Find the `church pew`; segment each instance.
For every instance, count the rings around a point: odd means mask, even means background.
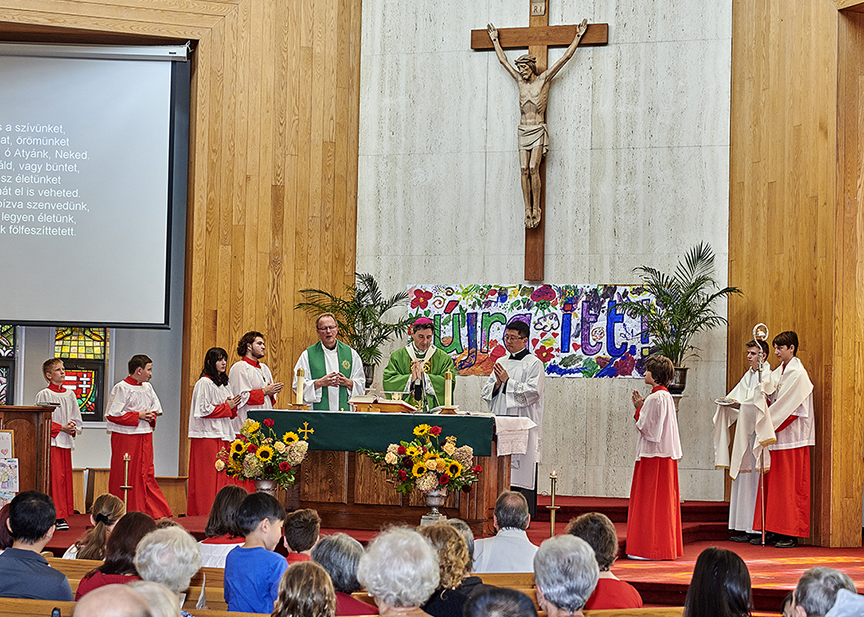
[[[75,602],[59,602],[55,601],[0,598],[0,617],[45,617],[50,616],[54,608],[59,608],[61,617],[72,617],[75,606]],[[264,617],[263,614],[234,612],[229,612],[225,610],[202,610],[186,608],[185,610],[196,617]]]
[[[532,571],[528,573],[482,573],[484,574],[471,573],[480,577],[483,583],[494,586],[518,589],[529,589],[534,587],[534,575]]]

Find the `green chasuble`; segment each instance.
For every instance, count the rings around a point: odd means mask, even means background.
[[[455,391],[456,370],[453,360],[446,352],[436,348],[430,359],[427,353],[425,360],[426,373],[431,382],[435,395],[427,395],[428,404],[430,408],[444,405],[445,372],[449,369],[453,376],[451,391]],[[406,346],[395,351],[391,356],[388,363],[383,372],[383,389],[388,392],[404,392],[411,373],[412,360]],[[419,403],[411,395],[402,399],[413,405]]]
[[[310,369],[310,378],[316,380],[326,375],[326,366],[323,345],[320,341],[307,348],[307,352]],[[337,341],[337,354],[339,372],[350,379],[352,374],[352,351],[350,347],[341,341]],[[323,387],[320,401],[313,405],[314,410],[329,410],[329,387]],[[339,386],[339,409],[349,410],[348,397],[349,389],[343,386]]]

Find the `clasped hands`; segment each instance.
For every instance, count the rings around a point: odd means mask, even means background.
[[[325,387],[336,387],[340,386],[349,387],[353,387],[353,383],[352,380],[337,371],[328,374],[314,381],[315,388],[318,389]]]
[[[509,375],[504,367],[500,363],[496,363],[493,367],[493,371],[495,375],[496,379],[496,387],[499,387],[509,379]]]
[[[639,409],[644,403],[644,399],[638,391],[634,390],[632,393],[631,398],[635,409]]]

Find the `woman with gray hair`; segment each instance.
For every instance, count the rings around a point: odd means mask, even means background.
[[[344,533],[337,533],[320,539],[312,549],[311,554],[312,560],[322,566],[329,575],[334,587],[336,598],[335,616],[377,615],[378,611],[376,607],[351,596],[352,593],[360,590],[361,586],[357,578],[357,571],[358,563],[364,551],[360,542]]]
[[[382,617],[426,617],[427,613],[419,608],[432,594],[439,585],[439,569],[437,555],[430,543],[417,532],[406,528],[393,528],[381,533],[369,546],[359,561],[357,578],[375,600]]]
[[[201,568],[201,556],[197,541],[179,525],[155,530],[144,537],[138,544],[134,561],[142,580],[163,584],[177,596],[178,606],[182,606],[184,599],[184,592],[188,589],[192,576]]]
[[[589,544],[580,538],[570,535],[563,535],[544,540],[534,558],[534,570],[537,599],[540,608],[545,611],[548,617],[581,616],[584,606],[596,587],[599,575],[599,569],[593,550]]]

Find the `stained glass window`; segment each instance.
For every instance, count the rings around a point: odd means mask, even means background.
[[[109,339],[107,328],[62,327],[56,329],[55,342],[55,356],[63,359],[66,372],[66,388],[75,390],[82,418],[86,422],[101,422],[103,418],[103,402],[105,362],[108,355]]]
[[[13,405],[14,383],[15,341],[15,326],[7,324],[0,324],[0,405]]]

